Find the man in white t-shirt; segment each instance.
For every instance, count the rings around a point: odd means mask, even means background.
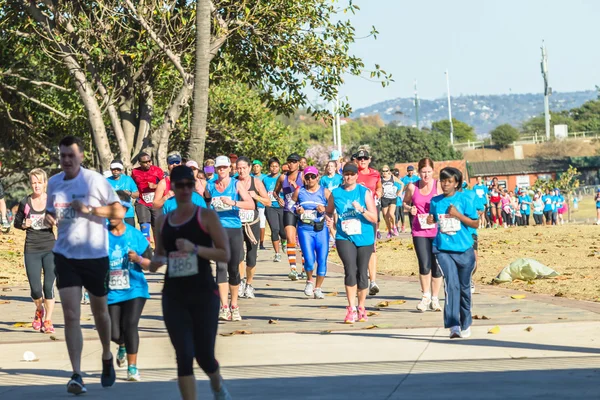
[[[82,167],[83,153],[83,142],[79,137],[67,136],[59,142],[61,173],[49,178],[47,190],[47,201],[46,222],[49,226],[56,225],[58,234],[53,250],[55,261],[57,280],[65,321],[65,338],[73,370],[73,374],[67,386],[68,392],[76,394],[86,393],[86,389],[82,380],[80,367],[83,342],[80,324],[80,302],[82,286],[88,291],[97,331],[103,347],[101,385],[108,388],[116,382],[112,355],[110,350],[111,330],[107,301],[109,274],[107,219],[124,219],[124,209],[120,204],[119,199],[109,183],[101,174]]]

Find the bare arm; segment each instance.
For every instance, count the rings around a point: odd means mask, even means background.
[[[156,226],[161,227],[157,230],[154,230],[154,238],[155,246],[154,255],[152,258],[149,268],[150,272],[156,272],[158,268],[166,264],[166,252],[163,245],[162,240],[162,235],[160,234],[163,225],[165,221],[166,215],[161,215],[156,222]]]
[[[383,194],[383,192],[381,180],[378,180],[377,182],[376,189],[375,191],[378,198],[382,198]]]
[[[202,224],[208,232],[213,242],[213,246],[209,247],[196,245],[187,239],[182,238],[176,239],[176,245],[179,251],[182,251],[190,253],[195,253],[202,258],[219,262],[229,262],[230,256],[229,242],[225,231],[221,224],[220,220],[217,215],[213,210],[205,209],[201,209],[201,218],[204,222]]]
[[[271,201],[269,197],[263,182],[256,178],[252,178],[256,180],[254,182],[257,193],[255,193],[254,198],[256,200],[265,206],[271,206]]]
[[[162,179],[158,184],[155,191],[155,195],[152,206],[156,209],[161,208],[162,208],[166,200],[173,196],[169,193],[166,193],[166,179]]]
[[[71,207],[76,211],[84,215],[92,215],[104,218],[113,219],[123,219],[125,215],[125,209],[119,202],[115,202],[105,206],[96,207],[92,207],[85,205],[79,200],[76,200],[71,203]]]
[[[405,196],[404,197],[402,206],[403,206],[405,211],[411,211],[412,205],[412,197],[414,193],[415,187],[414,183],[409,183],[405,192]]]
[[[363,214],[365,218],[369,221],[373,223],[376,223],[378,218],[377,213],[377,208],[375,204],[375,202],[372,196],[369,192],[366,192],[365,196],[366,206],[367,204],[366,210]]]
[[[221,197],[223,203],[240,208],[241,209],[252,210],[256,209],[255,204],[247,190],[241,185],[237,184],[236,186],[238,194],[242,200],[240,201],[235,201],[229,198]]]

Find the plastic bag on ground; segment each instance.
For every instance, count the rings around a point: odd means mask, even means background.
[[[511,263],[502,270],[494,280],[494,283],[500,283],[511,282],[515,280],[531,281],[536,279],[549,278],[561,275],[552,269],[542,264],[536,260],[527,258],[520,258]]]

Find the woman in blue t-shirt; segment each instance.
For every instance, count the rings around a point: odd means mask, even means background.
[[[343,169],[343,185],[333,190],[332,194],[329,198],[326,211],[328,225],[333,231],[333,211],[337,212],[338,217],[335,229],[336,249],[344,267],[346,292],[348,304],[345,323],[363,322],[367,321],[367,314],[365,308],[365,302],[369,286],[369,261],[374,249],[374,225],[377,220],[377,209],[372,195],[369,189],[362,185],[357,185],[358,173],[358,165],[351,163],[346,163]],[[358,294],[358,311],[356,307],[356,298]]]
[[[433,250],[444,277],[446,297],[444,311],[444,327],[450,329],[450,338],[468,337],[471,335],[470,326],[472,322],[471,309],[471,278],[475,264],[475,256],[473,248],[473,238],[469,228],[478,229],[478,216],[474,203],[470,197],[463,192],[457,191],[462,185],[462,173],[456,168],[448,167],[440,170],[440,182],[443,193],[431,199],[430,212],[427,223],[432,225],[435,221],[438,225],[438,232],[433,244]]]
[[[139,345],[139,338],[138,325],[146,300],[150,298],[147,281],[141,269],[149,269],[152,251],[147,240],[140,231],[125,223],[123,219],[109,219],[109,262],[110,266],[109,279],[109,290],[107,299],[111,323],[111,331],[112,341],[119,345],[117,356],[117,363],[120,368],[128,364],[127,381],[140,381],[140,374],[137,367],[137,356]],[[117,193],[123,207],[127,210],[131,207],[131,197],[124,191],[118,189]]]
[[[600,188],[598,188],[597,191],[597,193],[595,197],[596,206],[597,216],[597,225],[600,225]]]

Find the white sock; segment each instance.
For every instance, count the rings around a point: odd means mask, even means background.
[[[423,292],[423,297],[430,299],[431,297],[431,293],[425,292],[424,294]]]

